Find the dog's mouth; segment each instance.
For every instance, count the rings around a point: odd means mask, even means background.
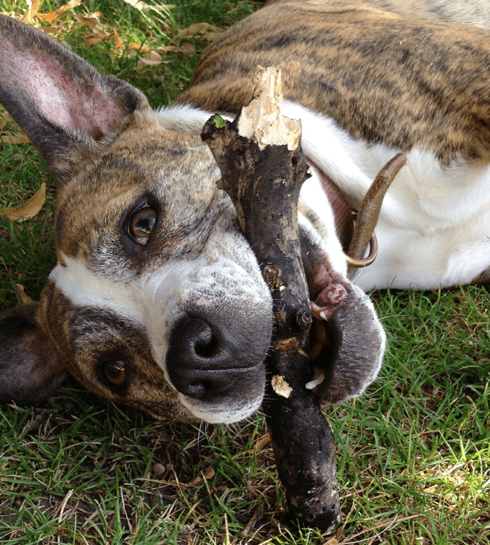
[[[361,289],[347,281],[332,268],[328,254],[304,232],[301,238],[303,264],[308,282],[313,320],[310,355],[314,378],[307,384],[325,402],[338,402],[361,394],[376,377],[381,365],[385,348],[385,334],[369,298]],[[350,267],[363,267],[372,263],[376,257],[377,247],[374,231],[385,195],[398,172],[407,163],[404,154],[397,154],[379,172],[360,204],[355,227],[352,223],[352,212],[332,180],[311,163],[330,202],[334,215],[336,232]],[[371,250],[368,258],[363,257],[368,242]]]
[[[385,348],[385,333],[377,317],[371,299],[359,288],[346,281],[330,267],[328,257],[322,249],[309,242],[302,239],[302,256],[310,294],[313,320],[310,341],[310,359],[312,370],[312,380],[305,386],[314,391],[324,402],[335,403],[360,395],[376,377],[381,365]]]

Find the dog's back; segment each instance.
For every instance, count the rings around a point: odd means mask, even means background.
[[[406,0],[402,2],[398,0],[366,0],[365,4],[369,4],[393,13],[413,17],[422,17],[449,23],[457,23],[469,25],[487,29],[490,28],[490,21],[489,6],[487,0]]]
[[[282,69],[286,100],[285,114],[302,119],[304,131],[303,143],[309,156],[340,188],[353,208],[357,208],[377,171],[400,150],[408,155],[408,167],[398,176],[386,198],[377,230],[380,241],[380,257],[374,265],[358,274],[356,281],[365,289],[376,287],[433,287],[471,282],[489,268],[488,235],[488,160],[490,153],[490,95],[485,74],[490,62],[490,41],[487,29],[459,24],[477,21],[484,28],[489,20],[481,2],[415,2],[401,3],[382,0],[364,3],[338,0],[278,0],[230,29],[208,48],[188,90],[178,98],[178,103],[194,105],[212,111],[235,113],[252,97],[252,74],[256,64],[277,66]]]
[[[420,17],[403,8],[397,8],[401,15],[380,11],[371,4],[389,7],[398,3],[381,0],[369,4],[345,1],[307,1],[281,0],[259,11],[224,33],[207,51],[194,77],[191,88],[177,99],[179,103],[190,103],[208,110],[235,113],[251,99],[253,88],[251,76],[257,63],[282,67],[286,99],[332,118],[353,137],[369,145],[381,143],[406,152],[416,146],[436,153],[438,158],[447,163],[459,154],[468,161],[485,159],[490,150],[490,139],[485,118],[490,104],[486,90],[481,88],[481,69],[490,64],[490,46],[487,32],[476,28],[465,28],[465,46],[455,41],[453,28],[430,19],[430,3],[423,2],[427,9]],[[468,57],[467,44],[472,44],[472,54]]]

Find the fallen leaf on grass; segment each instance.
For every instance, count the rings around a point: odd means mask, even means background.
[[[0,114],[0,130],[2,130],[6,127],[8,122],[12,120],[12,119],[10,115],[7,111],[4,111],[4,112]]]
[[[157,66],[165,62],[163,60],[151,59],[145,57],[141,57],[138,62],[137,66],[139,67],[144,66]]]
[[[53,35],[58,33],[60,29],[58,27],[54,26],[43,26],[38,28],[47,34],[53,34]]]
[[[118,35],[115,29],[114,28],[112,37],[116,48],[119,49],[123,47],[124,45],[123,41],[121,39]]]
[[[89,28],[94,28],[98,26],[99,24],[99,17],[101,14],[100,12],[96,12],[91,15],[92,16],[87,16],[79,14],[73,13],[73,16],[75,20],[79,23],[91,27]]]
[[[0,141],[4,143],[9,143],[14,145],[27,143],[29,142],[29,138],[24,134],[20,134],[18,135],[4,135],[0,136]]]
[[[196,23],[192,25],[179,31],[177,37],[178,40],[182,40],[199,37],[203,39],[211,41],[215,39],[221,32],[219,28],[215,26],[208,23]]]
[[[42,0],[27,0],[27,3],[28,7],[22,18],[22,21],[26,23],[32,23],[33,19],[37,14],[39,9],[42,2]]]
[[[137,9],[142,12],[151,10],[152,8],[153,7],[141,0],[122,0],[126,3]]]
[[[182,53],[188,56],[192,55],[195,51],[193,46],[189,43],[185,43],[181,46],[167,46],[159,48],[158,50],[164,52],[173,52]]]
[[[147,53],[151,51],[151,48],[147,46],[134,43],[130,43],[129,46],[130,49],[133,49],[143,53]]]
[[[97,44],[103,40],[111,37],[112,33],[105,31],[100,25],[96,25],[92,27],[92,32],[84,36],[83,40],[86,47],[89,47]]]
[[[181,46],[166,46],[153,50],[148,46],[131,43],[128,48],[135,50],[140,53],[145,53],[140,59],[143,64],[154,65],[160,64],[164,62],[160,52],[164,53],[169,52],[183,53],[188,56],[192,55],[195,51],[193,46],[187,42]]]
[[[260,452],[263,448],[264,446],[270,442],[270,435],[271,434],[267,433],[257,441],[252,450],[256,453]]]
[[[35,217],[43,207],[45,201],[46,189],[45,183],[43,183],[40,188],[33,197],[16,208],[8,207],[0,211],[0,215],[4,215],[12,221],[17,221],[21,222],[27,219]]]
[[[150,66],[157,66],[161,64],[165,64],[169,61],[164,61],[161,55],[157,51],[153,50],[144,47],[139,50],[141,51],[145,51],[145,55],[142,55],[138,60],[137,67]],[[130,55],[135,56],[138,54],[131,50]]]
[[[74,8],[79,6],[82,2],[82,0],[71,0],[67,3],[56,10],[50,13],[46,14],[37,13],[36,16],[48,22],[52,22],[53,21],[62,15],[66,12]]]
[[[24,287],[20,284],[16,283],[15,285],[16,287],[22,303],[27,304],[32,303],[32,299],[25,293]]]

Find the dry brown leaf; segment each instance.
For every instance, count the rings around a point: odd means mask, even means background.
[[[184,43],[181,48],[182,52],[187,55],[189,56],[195,53],[194,47],[189,43]]]
[[[143,52],[144,53],[150,52],[151,50],[148,46],[140,45],[135,43],[131,43],[130,45],[129,43],[129,48],[132,49]]]
[[[92,29],[93,34],[99,36],[103,37],[107,37],[111,36],[111,33],[106,31],[106,30],[99,25],[95,25]]]
[[[149,50],[145,55],[140,58],[138,62],[138,66],[157,66],[164,63],[162,56],[158,52],[154,50]]]
[[[154,50],[150,50],[144,57],[146,60],[159,61],[163,60],[162,56],[156,51]]]
[[[195,51],[193,46],[189,43],[185,43],[181,46],[167,46],[159,48],[158,50],[164,52],[175,52],[182,53],[188,56],[192,55]]]
[[[102,41],[105,38],[102,36],[98,36],[91,34],[84,36],[83,40],[86,47],[90,47],[95,45]]]
[[[86,47],[89,47],[97,44],[103,40],[112,37],[112,34],[104,30],[100,25],[95,25],[97,26],[92,27],[92,32],[84,36],[83,40]]]
[[[137,9],[142,12],[148,11],[151,10],[151,6],[141,0],[122,0],[126,3]]]
[[[16,287],[22,303],[24,304],[28,304],[33,302],[33,301],[25,292],[25,291],[24,287],[20,284],[16,283]]]
[[[166,47],[161,47],[160,46],[159,51],[166,52],[181,52],[181,48],[178,46],[164,46]]]
[[[32,23],[33,19],[37,14],[39,9],[42,2],[42,0],[27,0],[27,3],[28,7],[23,17],[22,16],[22,21],[26,23]]]
[[[48,22],[52,22],[53,21],[62,15],[66,12],[74,8],[79,6],[82,2],[82,0],[71,0],[67,3],[56,10],[50,13],[46,14],[37,13],[37,17],[42,19]]]
[[[73,16],[78,23],[85,25],[91,27],[89,28],[94,28],[99,24],[99,20],[100,12],[95,12],[90,16],[86,16],[79,14],[73,13]]]
[[[121,39],[118,35],[115,29],[114,28],[112,37],[116,48],[119,49],[123,47],[124,45],[123,41]]]
[[[217,31],[207,32],[203,37],[203,38],[209,41],[213,41],[220,35],[222,31],[220,30],[215,30]]]
[[[60,29],[58,27],[54,26],[43,26],[38,28],[44,32],[45,33],[50,34],[54,34],[58,33]]]
[[[24,134],[20,134],[18,135],[2,135],[0,138],[1,142],[6,143],[14,144],[14,145],[27,143],[29,142],[29,138]]]
[[[17,221],[21,222],[27,219],[35,217],[39,212],[44,204],[46,192],[46,186],[44,182],[33,197],[16,208],[10,207],[0,210],[0,214],[5,216],[12,221]]]
[[[257,453],[261,451],[265,445],[269,443],[270,441],[270,435],[271,434],[267,433],[265,435],[256,442],[253,448],[254,452]]]
[[[165,64],[163,60],[154,60],[141,57],[138,62],[137,66],[141,67],[142,66],[157,66],[161,64]]]
[[[220,29],[217,27],[208,23],[196,23],[192,25],[179,31],[177,35],[177,40],[183,40],[198,37],[208,40],[212,40],[216,38],[220,33]]]

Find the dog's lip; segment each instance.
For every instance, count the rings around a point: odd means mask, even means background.
[[[360,394],[366,385],[358,387],[353,379],[351,385],[347,379],[344,390],[336,384],[337,376],[342,373],[342,368],[349,369],[363,367],[378,371],[384,354],[384,333],[368,295],[334,271],[324,250],[307,240],[302,239],[302,251],[303,263],[310,293],[313,322],[310,337],[310,359],[312,370],[312,380],[306,384],[324,401],[337,402]]]
[[[317,360],[325,349],[329,349],[329,362],[336,361],[339,357],[339,345],[332,341],[333,335],[335,328],[335,311],[341,307],[348,294],[346,287],[341,283],[332,278],[326,271],[325,266],[315,266],[315,278],[313,281],[318,286],[318,276],[322,277],[323,284],[320,287],[324,286],[318,294],[315,300],[310,302],[312,316],[313,320],[310,337],[310,360],[313,364],[313,379],[305,385],[307,389],[313,389],[323,383],[327,377],[326,371]]]
[[[222,423],[227,424],[240,421],[245,419],[252,415],[255,411],[259,409],[263,399],[263,390],[261,395],[257,395],[247,402],[242,404],[238,407],[225,408],[220,405],[214,405],[193,400],[181,395],[181,402],[192,415],[199,420],[211,423]]]

